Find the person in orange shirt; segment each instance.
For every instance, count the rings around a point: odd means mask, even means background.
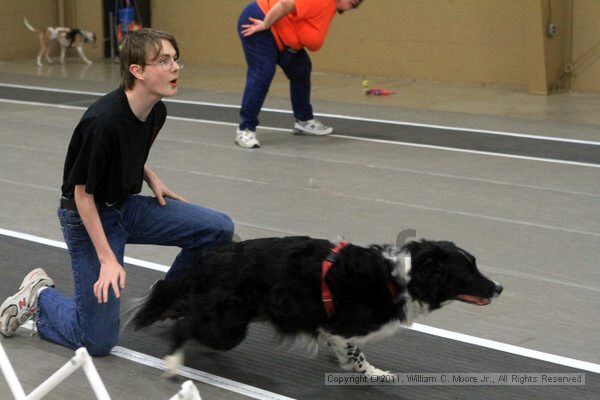
[[[246,7],[239,17],[238,30],[248,67],[245,88],[240,111],[240,123],[236,133],[235,143],[244,148],[259,148],[260,144],[256,138],[256,128],[259,122],[258,117],[278,65],[282,68],[290,83],[290,92],[293,111],[295,119],[294,134],[317,135],[328,135],[334,130],[314,118],[310,97],[311,84],[310,79],[312,67],[310,58],[306,50],[317,51],[322,47],[329,27],[336,13],[340,14],[357,8],[364,0],[258,0]]]

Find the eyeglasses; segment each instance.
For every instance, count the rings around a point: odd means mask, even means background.
[[[159,63],[149,63],[144,65],[149,66],[160,66],[163,71],[168,71],[172,70],[173,66],[173,63],[176,63],[179,67],[179,69],[183,69],[184,65],[184,63],[180,60],[179,59],[175,60],[173,58],[169,58],[164,60]]]

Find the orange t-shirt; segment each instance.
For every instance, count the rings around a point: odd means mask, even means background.
[[[289,48],[296,50],[300,50],[306,48],[311,51],[317,51],[322,47],[329,27],[337,11],[336,0],[295,0],[296,12],[289,14],[277,22],[270,28],[274,36],[280,51]],[[257,0],[257,3],[265,15],[274,6],[281,0]]]

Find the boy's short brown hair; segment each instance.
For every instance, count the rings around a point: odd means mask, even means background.
[[[122,81],[122,85],[129,89],[133,88],[136,78],[130,73],[129,69],[130,65],[135,64],[143,66],[152,61],[162,52],[162,39],[166,40],[171,43],[176,52],[176,60],[179,56],[179,49],[176,40],[173,35],[160,31],[148,28],[144,28],[125,35],[120,53],[120,65]]]

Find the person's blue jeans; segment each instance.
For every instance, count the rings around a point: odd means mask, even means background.
[[[71,259],[74,287],[73,297],[69,298],[55,288],[48,288],[41,292],[38,301],[38,310],[36,324],[40,337],[73,349],[84,346],[92,356],[106,356],[117,343],[119,330],[119,301],[110,288],[108,302],[99,304],[93,292],[93,286],[99,276],[100,264],[92,243],[77,211],[58,208],[58,216]],[[233,234],[233,223],[227,215],[185,202],[167,199],[167,206],[160,206],[154,197],[131,195],[118,207],[99,206],[98,210],[107,239],[118,261],[123,265],[124,251],[126,243],[176,246],[182,248],[164,279],[174,279],[193,266],[193,258],[205,249],[230,242]]]
[[[237,24],[237,31],[241,41],[247,65],[246,84],[241,104],[239,129],[255,131],[259,122],[258,117],[273,79],[277,64],[281,67],[290,82],[290,94],[293,112],[296,120],[304,121],[313,119],[313,111],[310,99],[311,83],[310,79],[312,68],[311,60],[307,52],[303,49],[297,52],[287,50],[280,52],[271,31],[266,30],[244,38],[241,34],[243,24],[250,24],[249,17],[264,20],[264,14],[256,3],[251,3],[242,11]]]

